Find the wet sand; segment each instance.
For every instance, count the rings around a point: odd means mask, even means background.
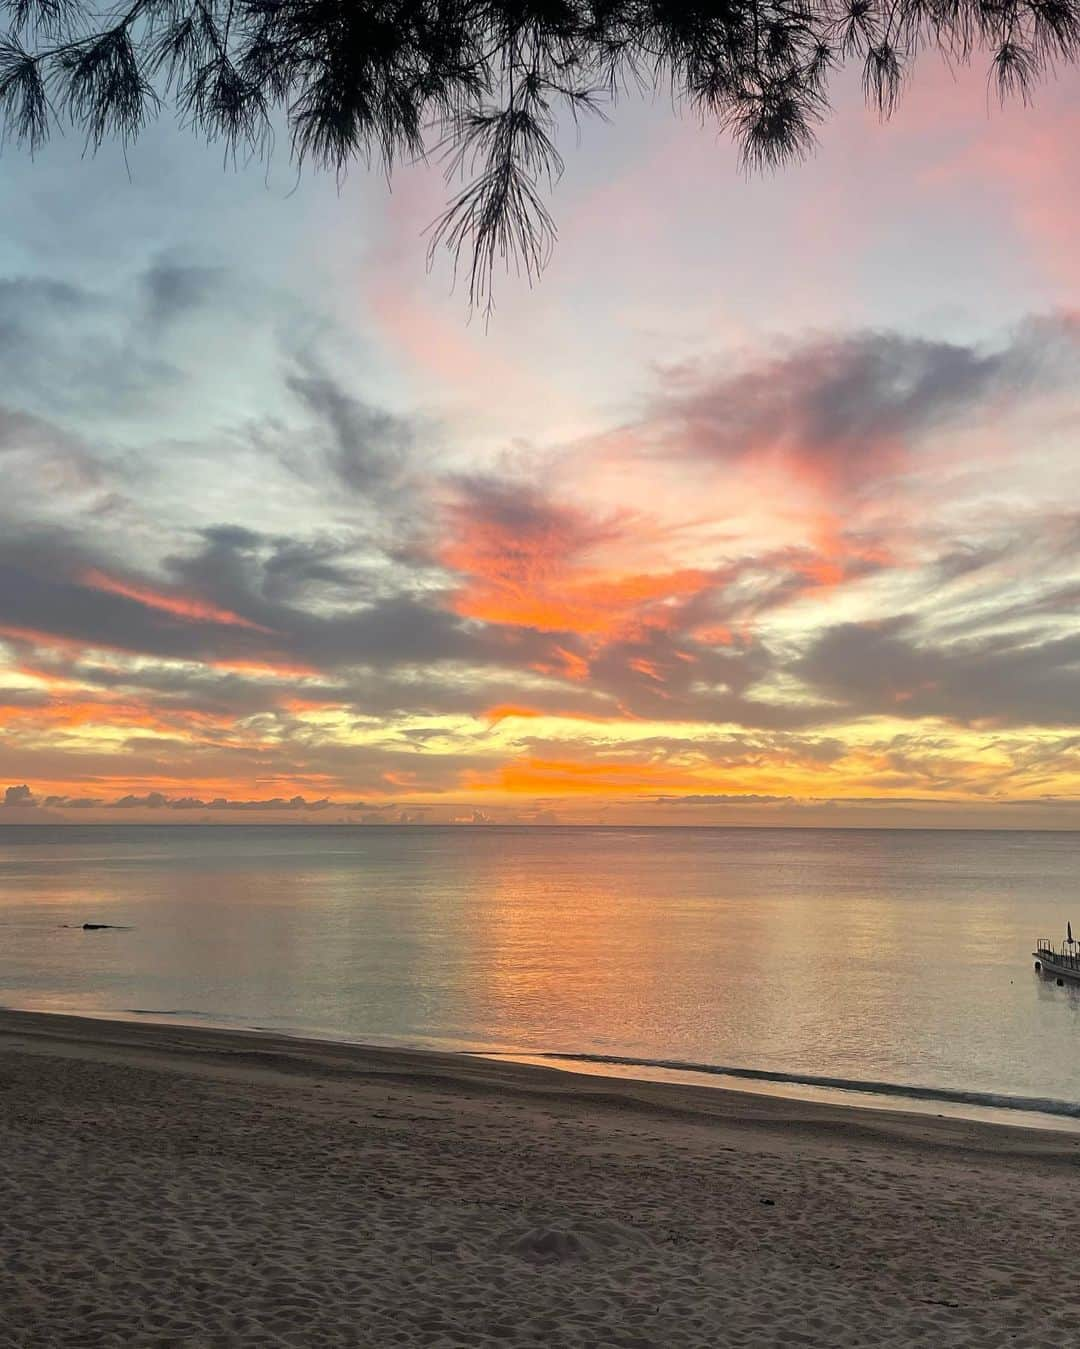
[[[1057,1346],[1078,1342],[1077,1252],[1080,1248],[1080,1136],[811,1103],[716,1089],[625,1081],[456,1055],[348,1046],[259,1034],[0,1012],[0,1344],[14,1346],[178,1345],[671,1346]]]

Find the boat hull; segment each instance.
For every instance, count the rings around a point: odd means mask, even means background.
[[[1074,965],[1058,963],[1054,958],[1046,953],[1037,951],[1033,953],[1036,961],[1036,968],[1045,974],[1067,979],[1080,983],[1080,968]]]

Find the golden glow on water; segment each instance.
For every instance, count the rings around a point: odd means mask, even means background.
[[[662,910],[634,902],[616,875],[568,876],[559,868],[538,884],[534,859],[517,860],[511,856],[480,878],[467,900],[471,912],[483,918],[469,923],[470,979],[491,1005],[512,1044],[530,1036],[538,1007],[559,1005],[567,1008],[570,1016],[600,1027],[617,1027],[624,1021],[627,989],[661,1009],[666,997],[664,974],[666,933]]]

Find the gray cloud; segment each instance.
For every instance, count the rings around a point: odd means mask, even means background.
[[[795,670],[816,692],[838,703],[841,715],[887,714],[903,718],[942,717],[967,724],[1061,726],[1080,725],[1080,633],[1052,637],[1028,631],[997,633],[943,646],[921,632],[913,617],[900,616],[877,623],[836,625],[819,634]]]
[[[244,628],[197,619],[186,620],[125,595],[108,592],[78,580],[43,573],[0,560],[0,626],[49,635],[91,646],[174,659],[201,660],[232,657],[269,658],[272,652],[265,637]]]
[[[320,448],[332,473],[343,486],[362,495],[384,497],[390,494],[396,479],[403,473],[415,444],[418,428],[414,422],[371,405],[347,392],[329,370],[308,355],[300,363],[298,368],[286,376],[286,384],[322,431]]]
[[[624,713],[654,721],[698,721],[706,723],[736,723],[751,727],[796,729],[820,722],[824,707],[809,702],[799,705],[770,702],[754,695],[754,690],[776,667],[775,659],[765,646],[756,641],[737,648],[712,648],[682,634],[652,628],[636,639],[609,641],[590,661],[590,679],[610,695]]]
[[[839,481],[853,484],[880,470],[898,448],[912,445],[934,429],[961,419],[992,400],[1007,401],[1075,378],[1080,371],[1080,321],[1070,315],[1028,321],[997,346],[967,345],[875,331],[839,336],[820,336],[789,346],[771,362],[732,374],[686,365],[664,370],[664,391],[651,406],[639,430],[661,453],[723,459],[777,448],[816,462]]]
[[[277,596],[297,590],[297,569],[312,577],[312,550],[278,541],[262,552],[260,539],[246,530],[213,530],[198,551],[187,557],[170,559],[171,576],[165,580],[134,575],[88,554],[63,534],[39,533],[0,539],[0,626],[54,635],[59,639],[139,654],[192,661],[239,659],[337,669],[361,664],[383,669],[406,665],[469,661],[490,665],[506,653],[497,642],[431,601],[400,593],[371,597],[370,602],[335,608],[318,614],[302,604],[285,604]],[[140,596],[146,591],[161,594],[165,601],[186,599],[236,614],[247,626],[206,617],[178,615]],[[91,576],[98,569],[133,592],[125,595],[98,587]],[[323,571],[321,579],[339,585],[344,576]],[[264,584],[269,566],[272,583]]]
[[[0,455],[6,482],[10,483],[9,493],[0,498],[0,531],[23,528],[29,518],[43,519],[60,515],[74,507],[99,513],[109,507],[110,495],[107,479],[89,448],[80,438],[49,421],[12,407],[0,404]],[[9,523],[5,518],[18,502],[22,517]]]
[[[141,808],[145,809],[183,811],[195,810],[248,812],[255,811],[304,811],[318,813],[335,804],[327,798],[308,800],[298,794],[290,798],[276,797],[259,800],[238,800],[221,797],[204,800],[192,796],[170,797],[158,791],[141,796],[129,794],[109,803],[110,808],[121,809]],[[79,801],[63,798],[49,798],[59,804],[70,806],[97,805],[101,802]],[[347,808],[367,808],[361,806]]]
[[[121,406],[140,407],[151,402],[158,388],[177,384],[181,372],[168,358],[154,352],[136,330],[135,311],[118,297],[106,296],[52,277],[0,278],[0,398],[33,412],[46,413],[51,417],[114,411]]]
[[[519,558],[529,560],[546,547],[561,550],[555,557],[577,552],[618,536],[620,526],[613,520],[597,520],[574,508],[558,503],[538,484],[517,478],[501,478],[488,474],[455,474],[446,482],[452,493],[449,513],[452,523],[460,529],[478,530],[504,544],[520,546],[520,554],[511,551],[504,559],[509,570]]]
[[[162,258],[153,262],[138,276],[136,287],[143,321],[153,333],[166,328],[187,315],[199,310],[215,297],[219,298],[228,275],[222,269],[200,266]]]

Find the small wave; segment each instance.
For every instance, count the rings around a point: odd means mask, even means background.
[[[665,1069],[781,1084],[823,1088],[904,1099],[938,1101],[949,1104],[1031,1112],[1080,1119],[1080,1104],[1048,1098],[1031,1098],[1007,1094],[822,1076],[665,1059],[642,1059],[612,1055],[581,1053],[549,1053],[537,1057],[556,1061],[603,1064],[614,1066]]]

